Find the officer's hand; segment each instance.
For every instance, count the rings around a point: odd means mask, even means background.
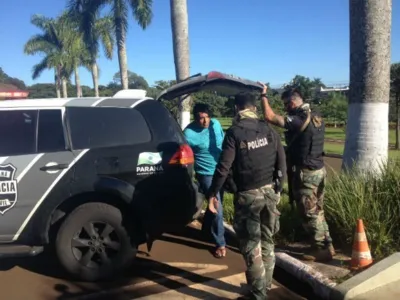
[[[261,85],[263,88],[262,94],[266,94],[268,89],[268,87],[263,83],[258,81],[257,83]]]
[[[213,214],[217,214],[217,211],[219,203],[218,199],[215,197],[213,197],[209,199],[209,204],[208,208]]]

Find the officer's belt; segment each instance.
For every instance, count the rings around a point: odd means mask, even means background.
[[[319,169],[313,170],[306,168],[299,167],[295,166],[292,166],[292,172],[296,172],[296,170],[300,171],[300,170],[305,173],[311,173],[321,170]]]

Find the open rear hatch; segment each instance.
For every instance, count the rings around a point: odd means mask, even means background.
[[[233,96],[240,92],[247,91],[261,91],[262,87],[257,82],[222,73],[213,71],[205,75],[199,74],[189,77],[189,78],[166,89],[157,97],[157,100],[172,100],[182,96],[201,91],[214,91],[223,96]]]

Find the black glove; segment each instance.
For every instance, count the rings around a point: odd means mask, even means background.
[[[274,189],[276,194],[281,193],[283,189],[282,180],[283,175],[281,171],[279,170],[278,170],[274,172]]]

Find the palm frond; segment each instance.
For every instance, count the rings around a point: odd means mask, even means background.
[[[125,46],[126,36],[126,35],[128,28],[128,7],[124,0],[115,0],[111,10],[113,15],[113,24],[115,32],[117,43],[120,45]]]
[[[105,54],[108,59],[112,59],[114,50],[115,43],[115,39],[113,29],[113,20],[111,16],[107,16],[97,20],[95,30],[97,35],[101,42],[104,49]]]
[[[38,78],[41,75],[43,71],[49,68],[50,68],[49,62],[48,60],[48,56],[46,56],[37,64],[33,66],[32,71],[32,79],[34,80]]]
[[[153,1],[151,0],[129,0],[130,5],[132,10],[133,10],[133,16],[134,18],[142,29],[146,29],[150,24],[152,20],[153,16],[152,9]]]
[[[49,18],[39,14],[35,14],[31,16],[31,24],[32,24],[40,29],[44,31],[46,31],[50,23],[51,23],[55,20],[53,18]]]
[[[53,47],[52,41],[48,35],[37,34],[29,39],[24,46],[24,53],[30,55],[34,55],[40,52],[46,53],[50,52]]]

